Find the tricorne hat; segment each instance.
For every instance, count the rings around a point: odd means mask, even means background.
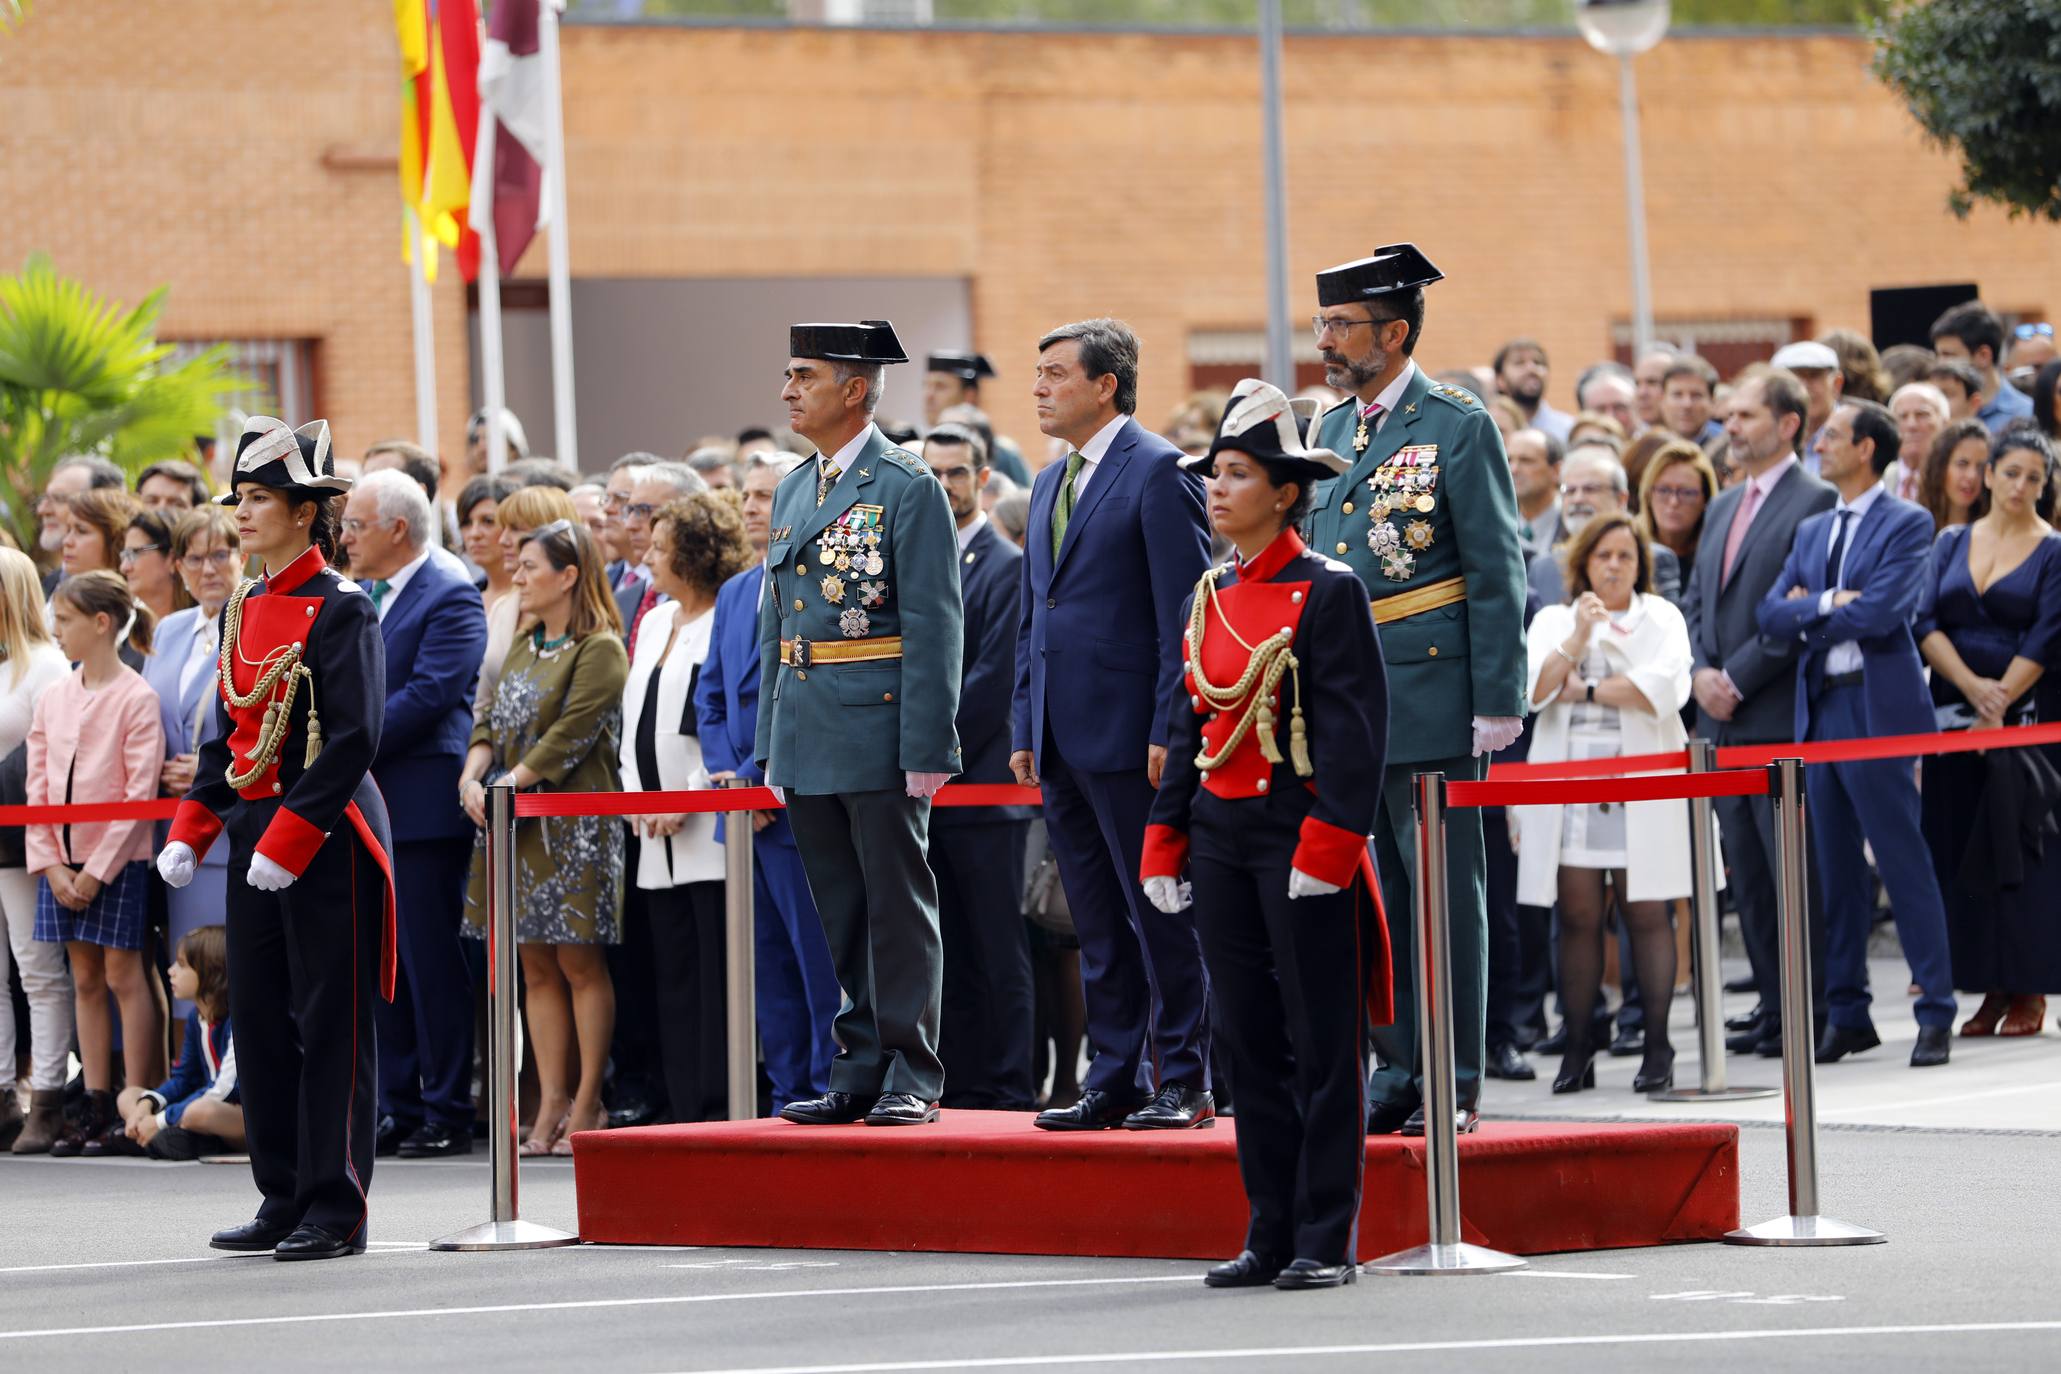
[[[837,323],[796,324],[791,326],[789,356],[877,365],[906,363],[908,359],[889,321],[882,320],[862,320],[855,324]]]
[[[958,377],[963,383],[976,384],[985,378],[992,378],[997,375],[988,356],[976,352],[952,350],[940,350],[929,353],[927,359],[927,371],[945,373]]]
[[[1317,273],[1318,302],[1322,307],[1371,300],[1385,295],[1422,288],[1443,279],[1443,275],[1413,243],[1399,243],[1378,247],[1372,256],[1333,267]]]
[[[1304,447],[1303,434],[1315,411],[1315,402],[1290,400],[1280,389],[1258,378],[1240,380],[1233,393],[1208,452],[1180,459],[1181,466],[1204,476],[1213,475],[1217,453],[1236,451],[1265,464],[1277,479],[1306,483],[1344,474],[1351,464],[1329,449]]]
[[[335,474],[328,422],[318,419],[294,430],[275,417],[250,416],[239,439],[236,458],[227,493],[217,499],[219,504],[232,507],[241,503],[236,491],[238,484],[251,483],[286,492],[296,500],[320,500],[350,490],[352,480]]]

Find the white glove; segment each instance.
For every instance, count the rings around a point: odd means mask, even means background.
[[[1287,892],[1289,899],[1294,900],[1304,897],[1330,895],[1342,891],[1341,887],[1316,878],[1298,869],[1292,867]]]
[[[907,796],[917,799],[928,799],[934,796],[949,779],[952,774],[928,772],[907,772],[905,775]]]
[[[158,856],[156,866],[161,877],[171,888],[185,888],[191,881],[195,871],[197,857],[192,847],[183,842],[171,842]]]
[[[263,891],[279,891],[289,887],[297,877],[272,860],[260,853],[252,856],[248,872],[248,882],[251,887]]]
[[[785,792],[783,787],[767,783],[764,784],[771,793],[776,803],[785,806]]]
[[[1192,904],[1192,885],[1163,875],[1143,879],[1143,888],[1148,900],[1157,910],[1170,915],[1187,909]]]
[[[1522,732],[1523,722],[1522,717],[1494,717],[1474,716],[1473,721],[1473,757],[1479,757],[1503,749],[1514,743]]]

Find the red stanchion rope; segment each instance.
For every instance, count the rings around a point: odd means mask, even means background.
[[[515,809],[518,816],[559,816],[727,813],[736,811],[780,809],[781,805],[767,786],[714,790],[613,793],[578,792],[517,794]],[[1008,784],[953,784],[943,788],[932,800],[935,806],[1040,805],[1040,790]]]
[[[1718,768],[1754,768],[1782,758],[1798,758],[1808,764],[1922,756],[2061,743],[2061,722],[2033,725],[1835,741],[1726,746],[1715,751]],[[1489,779],[1498,782],[1609,778],[1630,774],[1687,768],[1687,750],[1673,752],[1544,763],[1494,764]]]
[[[1585,780],[1465,781],[1448,782],[1445,790],[1448,807],[1488,807],[1551,804],[1607,803],[1767,794],[1769,777],[1765,770],[1745,769],[1732,771]]]
[[[74,824],[144,820],[170,820],[175,814],[179,803],[178,799],[166,798],[149,801],[0,806],[0,826],[21,826],[33,824]]]

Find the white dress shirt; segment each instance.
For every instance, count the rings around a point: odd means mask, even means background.
[[[1418,370],[1412,359],[1397,377],[1377,395],[1374,403],[1380,406],[1380,412],[1372,423],[1371,432],[1379,434],[1399,405],[1403,393]],[[1366,404],[1355,399],[1354,403],[1358,411],[1364,412]]]
[[[1834,517],[1825,547],[1825,555],[1828,560],[1837,543],[1842,523],[1846,528],[1846,541],[1834,585],[1823,592],[1820,599],[1820,614],[1828,616],[1832,613],[1835,594],[1844,587],[1845,562],[1850,558],[1859,527],[1868,511],[1884,491],[1879,484],[1871,486],[1851,503],[1842,500],[1834,507]],[[1857,642],[1849,640],[1834,644],[1827,653],[1826,674],[1834,676],[1860,671],[1863,665],[1863,657]]]
[[[819,452],[817,465],[820,477],[830,477],[833,468],[839,476],[849,469],[877,427],[870,421],[856,436],[826,460]]]
[[[963,554],[981,528],[989,522],[984,512],[976,511],[974,518],[965,525],[957,530],[958,547]]]
[[[427,546],[424,551],[386,580],[386,590],[378,600],[375,610],[379,620],[383,622],[388,612],[396,602],[402,590],[430,558],[430,550]]]
[[[1098,431],[1078,451],[1084,461],[1074,483],[1074,499],[1077,504],[1091,482],[1099,464],[1123,426],[1132,416],[1120,413],[1116,417]]]

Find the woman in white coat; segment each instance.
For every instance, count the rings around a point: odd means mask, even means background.
[[[1572,604],[1541,608],[1528,631],[1529,705],[1537,714],[1529,757],[1533,763],[1675,751],[1686,745],[1680,710],[1690,695],[1691,650],[1684,620],[1676,607],[1651,591],[1652,552],[1629,515],[1618,513],[1593,517],[1567,545],[1565,574]],[[1514,808],[1519,831],[1519,902],[1559,906],[1558,967],[1569,1041],[1552,1091],[1565,1094],[1594,1086],[1591,1015],[1600,990],[1605,919],[1612,893],[1630,935],[1646,1027],[1644,1057],[1634,1091],[1657,1092],[1672,1084],[1673,1051],[1666,1031],[1677,962],[1669,903],[1691,893],[1687,806],[1681,800]]]
[[[655,589],[668,598],[647,613],[639,629],[625,691],[621,773],[625,790],[689,790],[710,786],[698,737],[692,689],[710,646],[716,590],[752,560],[741,517],[734,503],[709,492],[670,503],[654,515],[647,562]],[[647,893],[645,908],[651,920],[661,1065],[675,1122],[718,1120],[727,1117],[724,852],[716,837],[716,815],[705,813],[636,817],[632,822],[641,840],[634,883]]]

